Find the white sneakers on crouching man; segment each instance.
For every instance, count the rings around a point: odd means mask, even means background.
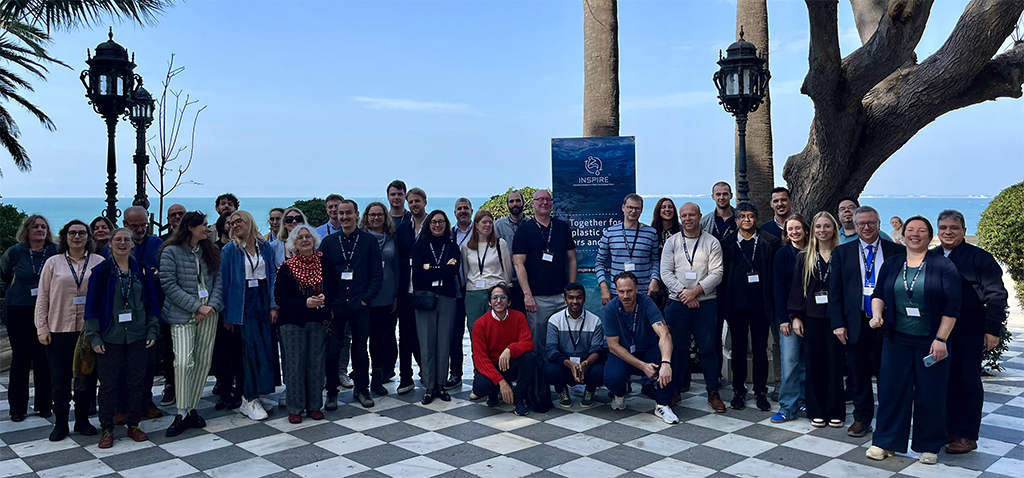
[[[670,406],[664,405],[656,405],[654,410],[654,414],[659,417],[663,419],[664,422],[668,424],[677,424],[679,421],[677,416],[675,415]]]

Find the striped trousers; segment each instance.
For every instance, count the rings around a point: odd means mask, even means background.
[[[176,401],[178,409],[191,409],[196,407],[201,397],[211,367],[213,348],[216,336],[218,320],[216,314],[199,323],[194,317],[186,324],[177,324],[171,325],[171,333],[174,356],[174,380]]]

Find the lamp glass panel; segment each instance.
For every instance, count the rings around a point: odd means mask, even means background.
[[[734,71],[728,73],[726,77],[726,95],[735,95],[739,93],[739,74]]]
[[[751,95],[754,93],[753,89],[754,87],[755,75],[752,67],[747,67],[743,69],[744,76],[743,85],[743,95]]]
[[[119,76],[116,83],[117,88],[116,92],[117,96],[124,96],[124,80],[123,78]]]
[[[98,86],[97,91],[99,95],[111,95],[111,85],[110,78],[106,75],[100,75],[97,77],[98,81]]]

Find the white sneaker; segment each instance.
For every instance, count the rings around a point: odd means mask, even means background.
[[[677,424],[679,421],[677,416],[675,415],[670,406],[660,405],[656,405],[654,412],[655,415],[663,419],[664,422],[668,424]]]
[[[612,400],[610,405],[613,410],[619,410],[617,411],[625,410],[626,407],[624,401],[624,397],[612,396]]]
[[[891,451],[885,450],[880,447],[872,445],[865,453],[865,456],[870,459],[878,461],[884,460],[886,458],[894,455]]]
[[[934,453],[926,452],[922,452],[919,458],[919,462],[923,464],[927,464],[929,465],[937,463],[937,455]]]
[[[266,419],[268,416],[259,399],[247,400],[243,400],[243,402],[239,409],[240,412],[247,417],[255,421],[260,421]]]
[[[351,389],[354,387],[354,383],[347,373],[339,373],[339,383],[341,387],[347,389]]]

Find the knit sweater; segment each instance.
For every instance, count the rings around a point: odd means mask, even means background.
[[[547,325],[546,349],[548,362],[560,364],[571,357],[585,359],[592,354],[601,352],[605,347],[605,338],[600,318],[590,311],[584,310],[580,318],[573,319],[568,313],[566,308],[550,316]]]
[[[679,301],[678,293],[684,289],[693,289],[699,284],[703,289],[703,293],[697,296],[698,302],[717,298],[717,288],[722,281],[724,269],[721,243],[710,233],[702,232],[696,240],[688,241],[681,231],[675,234],[665,243],[661,258],[661,280],[667,286],[670,299]],[[686,257],[688,253],[693,262],[692,267]],[[687,272],[697,275],[687,278]],[[683,241],[687,241],[685,249]]]
[[[512,358],[516,358],[529,351],[533,351],[533,341],[528,322],[524,314],[508,308],[506,319],[500,321],[495,318],[490,310],[475,321],[473,328],[472,339],[473,361],[477,370],[491,380],[495,385],[504,379],[496,367],[499,357],[506,347],[510,350]]]

